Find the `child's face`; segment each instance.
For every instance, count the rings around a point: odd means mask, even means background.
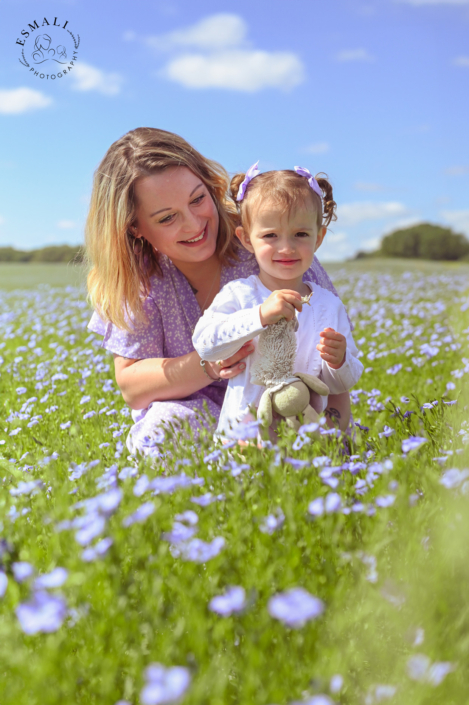
[[[276,204],[265,201],[252,215],[249,232],[241,227],[237,228],[236,233],[244,246],[255,255],[261,271],[273,280],[290,281],[301,278],[311,265],[313,261],[315,252],[321,244],[326,232],[326,228],[321,228],[318,232],[317,213],[313,204],[299,204],[291,209],[289,214],[285,212]]]

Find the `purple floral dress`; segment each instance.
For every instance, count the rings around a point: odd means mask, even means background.
[[[131,334],[104,320],[95,312],[88,325],[89,330],[103,336],[102,346],[109,351],[125,358],[136,359],[179,357],[194,351],[192,343],[192,331],[201,315],[201,310],[189,283],[168,257],[161,255],[159,261],[163,274],[162,278],[155,275],[152,280],[150,293],[143,304],[149,323],[137,325]],[[151,436],[158,426],[177,427],[179,421],[185,418],[195,430],[203,420],[205,403],[217,423],[226,389],[227,380],[214,382],[185,398],[181,399],[151,402],[147,409],[132,410],[133,425],[127,439],[127,446],[131,454],[138,450],[145,452],[144,437]],[[248,250],[240,249],[239,254],[241,261],[222,267],[220,289],[229,281],[260,273],[257,262]],[[314,282],[338,295],[326,272],[315,257],[312,267],[303,275],[303,279]]]

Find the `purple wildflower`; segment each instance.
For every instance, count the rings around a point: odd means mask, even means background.
[[[190,684],[191,678],[189,670],[183,667],[176,667],[166,668],[160,664],[154,663],[149,666],[145,671],[145,679],[146,683],[140,694],[140,698],[143,705],[169,705],[177,701],[184,695]]]
[[[48,633],[57,631],[61,626],[67,614],[67,606],[65,600],[61,596],[51,595],[47,592],[37,591],[29,602],[24,603],[20,603],[16,609],[16,613],[22,629],[25,633],[30,635],[40,632]]]
[[[0,599],[1,597],[2,599],[5,594],[8,584],[8,579],[5,573],[1,571],[0,572]]]
[[[22,583],[31,577],[34,573],[34,567],[28,562],[22,561],[24,562],[14,562],[12,565],[13,574],[15,579],[18,583]]]
[[[221,501],[225,500],[225,494],[220,494],[215,496],[210,492],[203,495],[196,497],[191,497],[191,502],[192,502],[199,506],[204,507],[208,506],[213,503],[217,501]]]
[[[310,465],[310,461],[306,460],[301,460],[289,457],[284,458],[284,462],[290,464],[296,470],[300,470],[305,467],[309,465]]]
[[[35,590],[40,590],[61,587],[67,579],[68,575],[68,571],[61,567],[57,567],[49,573],[40,576],[34,581],[33,588]]]
[[[142,523],[154,513],[155,509],[155,505],[151,502],[146,502],[139,506],[135,512],[128,516],[122,521],[122,525],[126,528],[136,523]]]
[[[455,468],[445,471],[439,481],[439,483],[448,489],[454,489],[460,486],[469,476],[469,470],[460,470]]]
[[[228,587],[223,595],[216,596],[209,602],[209,609],[213,612],[225,617],[231,616],[231,614],[241,612],[244,608],[246,604],[246,597],[244,588],[237,586]]]
[[[309,503],[308,508],[308,513],[313,516],[322,516],[324,513],[324,501],[323,497],[319,497]]]
[[[385,508],[393,505],[396,499],[395,495],[390,494],[385,496],[380,496],[375,499],[375,505],[381,508]]]
[[[331,693],[336,694],[340,692],[343,686],[343,678],[340,674],[336,674],[331,678],[330,682],[329,689]]]
[[[90,562],[105,555],[113,544],[113,540],[107,536],[106,538],[102,539],[93,547],[89,547],[85,549],[82,553],[82,559],[86,562]]]
[[[410,437],[402,441],[402,452],[407,453],[418,448],[423,444],[427,442],[426,438],[416,436],[414,437]]]
[[[45,487],[44,483],[40,480],[35,480],[27,482],[19,482],[18,487],[10,489],[10,493],[12,496],[29,495],[31,496],[36,494]]]
[[[206,456],[203,459],[205,463],[208,463],[213,462],[217,460],[222,456],[222,451],[218,449],[212,452]]]
[[[283,512],[280,507],[277,507],[275,513],[267,516],[259,527],[261,532],[271,535],[277,530],[283,526],[285,520],[285,516]]]
[[[380,438],[385,437],[389,437],[395,433],[395,429],[392,428],[386,425],[385,425],[382,432],[378,434]]]
[[[83,518],[85,521],[83,526],[76,532],[75,537],[78,543],[83,546],[87,545],[95,538],[104,532],[106,525],[105,518],[97,514],[90,514]]]
[[[302,588],[293,588],[285,592],[277,594],[269,600],[268,609],[270,615],[292,628],[298,628],[303,626],[307,621],[318,618],[324,612],[324,604],[319,598],[312,596],[309,592]]]
[[[192,539],[186,543],[184,542],[176,546],[171,546],[171,552],[174,557],[181,557],[185,560],[200,563],[204,563],[218,556],[225,545],[225,539],[222,537],[216,537],[209,544],[200,539]]]
[[[194,511],[190,510],[186,510],[185,512],[175,515],[175,520],[189,525],[194,527],[198,523],[199,519],[198,515]]]
[[[61,429],[64,430],[70,427],[71,425],[71,421],[66,421],[68,422],[61,423],[60,426]]]
[[[328,696],[324,694],[318,694],[311,697],[306,700],[298,701],[294,701],[289,704],[291,705],[335,705],[334,701]]]
[[[188,541],[197,533],[197,529],[195,527],[187,526],[180,522],[175,521],[171,532],[167,532],[163,534],[163,538],[167,541],[173,545],[176,545]]]
[[[326,513],[333,513],[339,511],[341,508],[341,499],[338,493],[330,493],[325,497],[324,507]]]

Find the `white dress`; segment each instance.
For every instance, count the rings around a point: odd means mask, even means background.
[[[251,405],[257,408],[265,387],[251,383],[250,370],[258,355],[257,337],[264,329],[260,320],[260,306],[272,292],[264,286],[257,275],[252,275],[247,278],[232,281],[225,285],[197,323],[193,337],[194,348],[202,359],[212,362],[232,356],[248,341],[252,340],[255,351],[245,359],[246,369],[229,381],[220,416],[216,436],[229,435],[230,429],[248,419]],[[356,384],[362,373],[363,366],[357,357],[358,351],[352,336],[349,322],[344,306],[338,297],[316,284],[306,281],[313,292],[309,305],[303,305],[302,313],[297,313],[299,326],[296,333],[297,351],[294,371],[311,374],[321,379],[329,387],[331,394],[338,394],[348,390]],[[316,346],[320,341],[320,333],[327,326],[346,336],[347,348],[345,363],[338,369],[333,369],[321,358]],[[327,398],[323,398],[323,410],[327,405]]]

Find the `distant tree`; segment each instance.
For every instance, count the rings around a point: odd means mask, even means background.
[[[82,263],[84,256],[84,251],[82,247],[78,246],[60,245],[56,246],[50,246],[34,250],[26,251],[18,250],[12,247],[0,247],[0,262],[26,262],[71,263],[69,262]]]
[[[384,256],[427,259],[432,260],[457,260],[469,254],[469,242],[463,235],[454,233],[451,229],[427,223],[422,223],[411,227],[394,231],[383,238],[380,251],[376,253]]]

